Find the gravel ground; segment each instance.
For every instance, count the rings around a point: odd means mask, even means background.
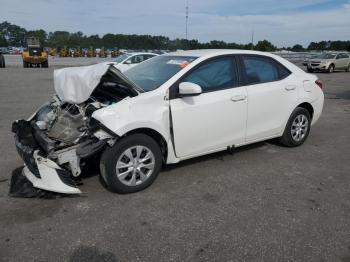
[[[130,195],[119,195],[108,192],[100,183],[95,168],[85,168],[86,174],[81,189],[86,193],[79,197],[52,200],[11,198],[7,197],[9,178],[12,171],[23,164],[16,152],[10,128],[14,119],[26,117],[53,94],[52,69],[21,68],[14,56],[8,62],[9,68],[0,69],[0,146],[2,156],[0,160],[0,261],[309,261],[350,261],[350,107],[350,73],[338,72],[331,74],[318,74],[325,84],[326,99],[323,116],[313,128],[306,143],[301,147],[290,149],[269,141],[239,148],[234,155],[223,152],[194,159],[166,167],[152,186],[145,191]],[[95,63],[95,59],[73,58],[68,60],[60,59],[50,61],[52,66],[74,65]]]

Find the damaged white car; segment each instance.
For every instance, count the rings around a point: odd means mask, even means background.
[[[100,156],[100,173],[109,190],[119,193],[132,193],[146,188],[155,180],[163,164],[176,163],[183,160],[272,138],[279,137],[281,142],[288,146],[300,146],[309,135],[311,125],[317,121],[321,114],[324,100],[321,82],[313,75],[307,74],[296,66],[282,58],[271,54],[240,50],[199,50],[195,51],[184,51],[158,56],[130,69],[123,74],[115,67],[104,64],[75,68],[60,69],[54,72],[54,85],[56,93],[51,101],[43,106],[28,120],[18,120],[13,123],[12,130],[15,134],[16,146],[25,163],[22,173],[36,188],[54,192],[71,194],[82,193],[73,179],[81,174],[81,165],[92,156]]]

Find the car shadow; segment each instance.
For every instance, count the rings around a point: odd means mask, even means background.
[[[203,162],[209,161],[214,159],[223,161],[223,157],[227,156],[232,155],[238,154],[246,151],[255,149],[260,148],[266,145],[267,144],[276,144],[278,143],[274,140],[266,140],[268,141],[259,142],[236,148],[231,152],[228,150],[226,150],[206,155],[193,158],[179,162],[179,163],[163,165],[162,172],[167,172],[172,171],[172,170],[177,168],[190,166],[194,164],[197,164]]]

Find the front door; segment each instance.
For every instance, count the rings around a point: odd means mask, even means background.
[[[192,70],[181,79],[180,82],[191,82],[200,85],[203,93],[197,96],[185,97],[176,97],[170,100],[173,129],[173,134],[175,149],[177,157],[184,158],[192,156],[199,155],[226,148],[228,146],[243,143],[245,139],[245,134],[247,110],[247,93],[245,87],[238,87],[237,66],[236,62],[233,56],[213,59],[199,65]]]

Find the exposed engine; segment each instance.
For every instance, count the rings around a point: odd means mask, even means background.
[[[32,187],[53,192],[71,194],[82,193],[77,187],[73,178],[81,174],[82,161],[98,154],[108,145],[112,146],[117,139],[115,134],[92,117],[93,113],[98,110],[127,98],[138,95],[138,93],[119,71],[112,67],[107,68],[103,65],[96,65],[76,70],[76,74],[71,74],[69,69],[62,69],[61,76],[58,81],[60,84],[55,95],[51,101],[44,105],[28,120],[16,120],[12,126],[12,131],[15,135],[15,140],[17,151],[24,161],[25,165],[21,173],[32,183]],[[74,80],[78,78],[79,82],[72,86],[68,85]],[[99,83],[95,86],[95,78],[99,76]],[[96,70],[104,75],[95,75]]]
[[[72,145],[78,142],[81,137],[86,134],[89,127],[89,123],[91,115],[94,111],[103,107],[103,106],[100,102],[84,103],[83,105],[69,104],[63,104],[55,97],[53,101],[49,104],[42,107],[37,114],[36,119],[36,124],[40,130],[44,131],[47,136],[48,137],[56,141],[61,143],[61,145]]]
[[[77,144],[84,135],[92,135],[88,133],[92,126],[91,115],[97,110],[122,100],[131,95],[130,94],[127,89],[113,82],[108,81],[108,77],[107,75],[94,91],[89,99],[85,102],[81,104],[76,104],[62,103],[57,96],[54,96],[52,101],[46,105],[45,105],[36,113],[35,124],[40,130],[44,132],[47,137],[55,141],[55,147],[62,147]]]

